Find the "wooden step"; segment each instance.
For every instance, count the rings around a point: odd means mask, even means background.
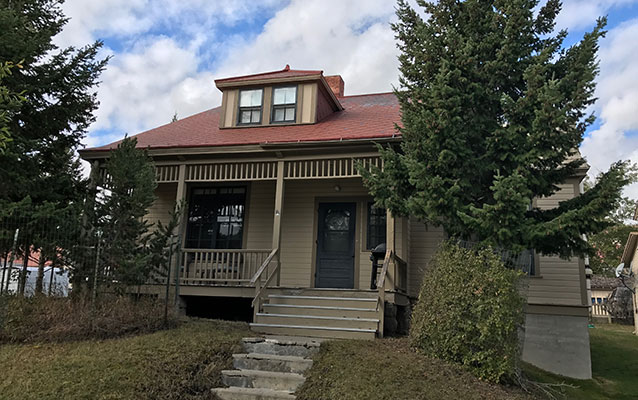
[[[376,290],[341,289],[327,288],[274,288],[269,290],[269,293],[276,295],[308,296],[333,297],[364,298],[378,298],[378,291]]]
[[[338,307],[359,308],[376,309],[377,302],[376,298],[337,297],[319,296],[304,296],[282,295],[268,295],[269,304],[308,305]]]
[[[379,319],[369,318],[338,317],[328,316],[293,315],[285,314],[257,313],[257,318],[255,322],[259,323],[279,325],[314,326],[366,329],[377,330]]]
[[[376,309],[368,308],[344,307],[326,306],[304,305],[278,304],[273,304],[265,303],[263,306],[264,312],[274,314],[287,314],[317,316],[349,317],[358,318],[377,318],[379,314]]]
[[[250,326],[253,331],[266,334],[277,335],[303,336],[307,337],[330,338],[353,339],[375,339],[377,329],[343,328],[337,327],[315,326],[288,325],[278,324],[250,323]]]

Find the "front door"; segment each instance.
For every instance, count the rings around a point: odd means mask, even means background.
[[[315,286],[323,288],[354,288],[355,231],[356,203],[320,203],[318,213],[317,257],[316,264]]]

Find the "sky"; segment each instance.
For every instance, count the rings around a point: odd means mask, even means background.
[[[339,74],[344,78],[346,95],[391,91],[398,81],[398,52],[390,23],[396,21],[394,0],[103,0],[97,1],[67,0],[62,7],[70,22],[54,40],[61,47],[72,46],[81,47],[99,39],[105,43],[99,57],[111,57],[97,90],[100,105],[84,143],[88,147],[105,144],[169,122],[175,114],[181,118],[218,106],[222,95],[214,85],[213,79],[281,69],[288,63],[293,69],[322,69],[325,75]],[[575,43],[594,26],[597,16],[608,15],[608,35],[599,43],[600,74],[597,79],[597,102],[591,110],[598,118],[588,130],[580,149],[591,167],[590,174],[594,176],[607,170],[614,161],[628,159],[638,163],[638,0],[563,0],[563,9],[557,20],[557,29],[568,29],[567,46]],[[634,184],[625,191],[631,198],[638,198],[638,184]]]

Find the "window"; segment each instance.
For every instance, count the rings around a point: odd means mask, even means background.
[[[297,87],[279,87],[273,89],[273,101],[271,121],[274,122],[294,122],[296,119],[296,97]]]
[[[220,187],[218,188],[196,188],[192,190],[189,205],[187,227],[186,247],[198,249],[237,249],[242,248],[243,227],[244,218],[246,189],[242,187]]]
[[[377,207],[370,201],[367,208],[367,249],[371,250],[382,243],[386,243],[386,210],[383,208]]]
[[[239,98],[239,111],[238,124],[246,125],[247,124],[261,124],[262,105],[263,89],[254,89],[252,90],[241,90]]]

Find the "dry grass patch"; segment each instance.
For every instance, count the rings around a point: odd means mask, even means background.
[[[144,335],[132,336],[117,339],[37,344],[7,344],[0,346],[0,364],[3,368],[0,383],[1,398],[6,400],[57,399],[73,400],[80,399],[213,399],[210,389],[221,385],[221,370],[232,366],[232,354],[241,349],[241,338],[250,334],[247,324],[204,320],[193,320],[177,328]]]
[[[461,367],[441,360],[433,359],[418,354],[410,348],[408,339],[402,338],[370,341],[332,341],[324,343],[318,355],[314,357],[314,365],[307,375],[307,380],[298,392],[297,399],[302,400],[364,400],[372,399],[379,400],[472,399],[528,399],[532,398],[518,389],[482,382]]]
[[[177,326],[178,321],[171,305],[166,321],[164,317],[164,302],[151,298],[143,298],[135,300],[128,296],[102,296],[93,310],[90,302],[79,299],[44,297],[25,298],[20,296],[0,296],[0,343],[13,343],[56,342],[92,339],[104,339],[133,334],[149,333]]]

